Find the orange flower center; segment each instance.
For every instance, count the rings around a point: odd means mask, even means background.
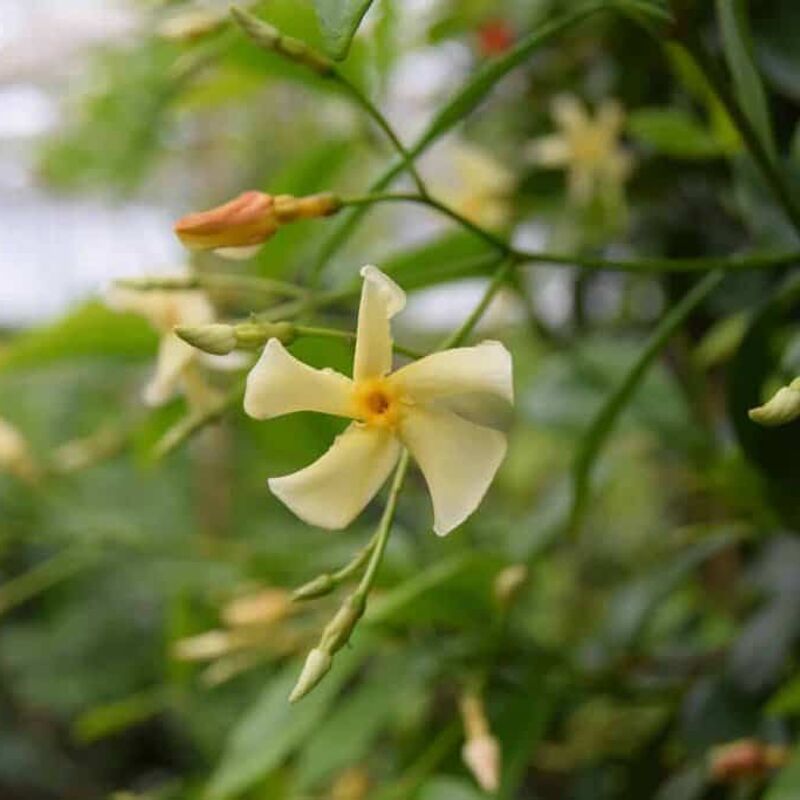
[[[394,386],[384,378],[377,378],[359,382],[355,388],[354,393],[355,417],[367,424],[392,429],[397,427],[405,403]]]

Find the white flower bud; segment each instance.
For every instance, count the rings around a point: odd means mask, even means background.
[[[487,792],[493,793],[498,790],[500,783],[501,753],[497,740],[488,733],[475,738],[469,739],[462,748],[462,759],[482,789]]]
[[[755,422],[768,427],[773,427],[786,424],[800,417],[800,378],[797,378],[787,386],[780,388],[774,396],[766,403],[749,411],[749,417]]]
[[[289,703],[295,703],[311,691],[321,680],[330,669],[332,664],[332,658],[329,653],[318,648],[314,648],[309,653],[298,680],[289,697]]]

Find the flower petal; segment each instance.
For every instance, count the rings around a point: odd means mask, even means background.
[[[506,450],[506,438],[502,433],[470,422],[447,410],[424,406],[413,408],[407,412],[401,427],[401,438],[421,468],[431,495],[434,511],[434,530],[439,535],[445,535],[464,521],[479,505],[504,457]]]
[[[330,529],[345,528],[363,509],[385,482],[398,459],[401,447],[396,437],[389,431],[354,423],[341,434],[325,454],[309,466],[295,473],[268,480],[271,491],[298,516],[307,523]]]
[[[162,405],[171,399],[175,392],[186,368],[196,356],[196,350],[171,332],[163,335],[160,341],[155,372],[146,386],[143,393],[143,400],[148,406],[155,407]]]
[[[330,369],[317,370],[303,363],[290,354],[277,338],[268,341],[260,358],[248,375],[244,400],[244,409],[247,414],[257,419],[265,419],[299,411],[313,411],[347,417],[352,416],[352,380]]]
[[[213,323],[215,317],[214,310],[204,292],[199,290],[144,290],[115,287],[106,294],[106,304],[115,311],[136,313],[146,318],[155,329],[163,333],[170,332],[176,325],[201,325]]]
[[[558,126],[567,133],[572,133],[585,128],[590,122],[586,107],[576,96],[568,94],[562,94],[555,97],[551,105],[551,113]]]
[[[571,154],[570,142],[560,133],[541,137],[530,142],[526,145],[525,154],[529,162],[542,167],[561,167],[569,162]]]
[[[382,376],[390,371],[392,362],[392,342],[390,326],[390,319],[405,307],[406,297],[405,292],[393,281],[376,267],[367,265],[362,268],[361,275],[364,279],[359,310],[357,336],[354,360],[353,378],[357,381]]]
[[[460,394],[486,393],[499,396],[513,404],[512,358],[508,350],[500,342],[488,340],[475,346],[450,349],[431,354],[397,370],[389,380],[397,385],[415,401],[421,403]]]

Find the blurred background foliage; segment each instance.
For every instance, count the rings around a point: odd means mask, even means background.
[[[154,445],[186,413],[181,399],[153,412],[139,400],[158,342],[142,318],[114,313],[92,299],[27,329],[9,325],[0,338],[0,411],[27,440],[35,471],[0,474],[0,795],[6,800],[106,797],[175,800],[470,800],[484,796],[461,760],[460,695],[477,683],[502,756],[500,797],[584,800],[800,799],[798,638],[800,634],[800,422],[768,431],[749,422],[746,411],[800,372],[797,271],[791,266],[731,272],[668,342],[626,405],[597,463],[579,524],[570,516],[574,462],[600,409],[636,363],[650,331],[695,283],[695,275],[583,271],[567,266],[535,266],[495,301],[480,330],[503,340],[514,353],[517,402],[508,458],[480,511],[446,540],[432,536],[428,496],[416,471],[401,496],[395,530],[367,616],[323,685],[295,707],[285,702],[303,658],[338,602],[332,597],[289,608],[282,592],[341,565],[367,539],[381,511],[376,503],[345,533],[330,535],[300,523],[267,492],[264,479],[308,463],[325,449],[338,423],[311,414],[258,423],[234,409],[159,460]],[[470,178],[453,174],[454,153],[466,143],[490,155],[513,183],[502,228],[515,242],[568,255],[674,258],[798,250],[798,238],[758,173],[725,109],[679,45],[648,36],[634,10],[594,15],[544,43],[418,161],[434,193],[469,200]],[[87,67],[70,81],[61,124],[37,145],[37,178],[52,193],[97,198],[105,205],[141,198],[177,215],[221,202],[249,187],[271,192],[364,191],[393,158],[379,131],[334,85],[255,46],[227,21],[225,6],[151,2],[136,3],[136,28],[92,50]],[[375,1],[339,68],[386,112],[405,142],[414,142],[434,113],[472,76],[577,3],[567,0]],[[325,286],[348,286],[364,262],[388,268],[413,297],[397,339],[424,351],[466,316],[478,288],[486,244],[420,208],[378,207],[332,257],[326,248],[340,220],[306,222],[281,231],[252,261],[231,266],[208,254],[194,259],[194,269],[305,281],[319,262]],[[792,186],[800,168],[800,9],[795,0],[722,1],[693,8],[692,28],[750,92],[747,110]],[[636,159],[623,204],[612,209],[578,208],[566,201],[564,175],[532,165],[523,156],[530,141],[553,131],[551,100],[566,91],[596,105],[615,97],[626,109],[625,145]],[[341,53],[359,2],[264,0],[250,10],[317,48]],[[716,747],[744,738],[782,754],[775,765],[724,773]],[[293,351],[311,364],[348,368],[347,343],[303,339]],[[221,290],[212,294],[220,316],[233,318],[264,308],[256,297]],[[328,312],[332,324],[352,328],[352,303]],[[497,581],[513,565],[525,565],[512,592]],[[183,263],[142,263],[139,274],[183,267]],[[3,282],[19,280],[13,260],[3,258]],[[746,47],[730,34],[737,17]]]

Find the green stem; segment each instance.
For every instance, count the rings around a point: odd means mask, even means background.
[[[460,346],[471,333],[480,320],[498,291],[506,279],[515,262],[511,259],[504,260],[495,272],[481,299],[460,328],[444,340],[439,348],[443,350]]]
[[[709,56],[695,32],[689,32],[682,42],[686,51],[696,66],[701,72],[732,120],[766,182],[770,187],[784,212],[796,231],[800,236],[800,207],[775,162],[770,156],[747,115],[738,102],[716,65]]]
[[[583,439],[573,466],[573,494],[570,512],[569,529],[573,534],[577,532],[585,510],[592,469],[620,413],[625,407],[652,363],[670,339],[696,308],[719,284],[725,275],[722,271],[715,271],[707,275],[676,305],[666,314],[647,341],[641,353],[622,381],[607,399],[593,420]]]
[[[403,144],[386,118],[373,102],[343,75],[337,71],[332,76],[338,84],[353,100],[359,106],[366,112],[381,129],[394,147],[401,159],[402,165],[410,174],[420,194],[426,196],[428,195],[427,188],[414,163],[412,155]]]
[[[326,338],[333,338],[350,342],[354,342],[356,338],[356,334],[351,331],[303,325],[294,325],[294,330],[298,336],[304,336]],[[394,349],[399,352],[411,358],[416,359],[421,358],[423,354],[411,349],[398,344],[394,342]]]
[[[77,552],[74,548],[63,551],[25,573],[5,582],[0,588],[0,615],[5,613],[17,606],[78,573],[92,562],[92,558],[84,552]]]
[[[201,273],[184,277],[156,277],[120,279],[115,281],[115,285],[124,288],[145,291],[173,290],[177,291],[201,288],[212,290],[236,290],[265,294],[269,296],[282,295],[295,298],[304,298],[309,294],[307,289],[288,282],[246,275],[233,275],[213,273]]]
[[[343,199],[343,204],[349,206],[359,206],[385,202],[409,202],[424,205],[446,216],[502,253],[522,263],[535,263],[570,266],[592,271],[604,270],[638,273],[685,272],[707,272],[712,270],[741,271],[791,265],[800,261],[800,252],[754,256],[719,256],[681,259],[655,258],[643,258],[619,260],[579,255],[568,255],[546,252],[536,252],[514,248],[500,237],[476,224],[434,198],[407,193],[381,193]]]
[[[406,475],[409,463],[409,452],[404,449],[400,457],[384,511],[373,539],[369,562],[360,582],[353,596],[359,600],[365,601],[373,585],[387,545],[401,488]]]

